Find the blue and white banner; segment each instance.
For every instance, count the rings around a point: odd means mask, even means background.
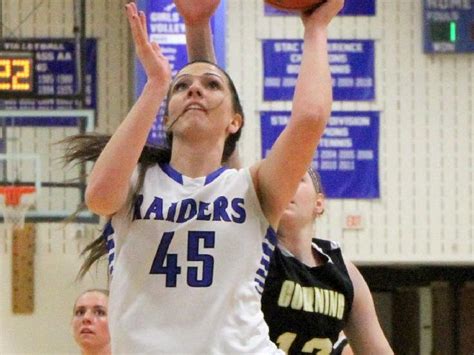
[[[325,193],[328,198],[351,198],[372,199],[380,197],[378,166],[379,136],[379,112],[374,111],[360,112],[337,111],[332,113],[328,124],[313,159],[313,168],[320,173]],[[275,141],[286,125],[290,117],[291,113],[287,111],[264,111],[260,113],[261,127],[262,157],[266,157]]]
[[[345,0],[344,7],[338,15],[347,16],[375,16],[376,12],[376,0]]]
[[[375,99],[375,75],[374,40],[330,40],[328,45],[330,68],[332,77],[333,93],[334,100],[341,101],[369,101]],[[302,55],[303,40],[273,39],[266,39],[262,42],[264,65],[264,101],[271,101],[292,100],[297,77],[300,67]]]
[[[35,52],[35,78],[37,85],[35,98],[16,98],[0,100],[0,110],[38,110],[75,109],[79,108],[92,109],[97,109],[97,44],[96,39],[86,39],[85,48],[86,54],[85,71],[86,75],[85,90],[85,106],[80,108],[81,102],[77,99],[72,99],[71,96],[75,95],[78,82],[76,71],[75,40],[71,38],[52,38],[46,39],[27,38],[23,39],[5,39],[0,42],[0,50],[22,50]],[[15,125],[32,126],[38,125],[45,126],[77,126],[77,119],[72,117],[52,117],[48,119],[37,120],[31,117],[15,118]]]
[[[343,9],[339,12],[338,16],[374,16],[376,11],[375,6],[375,0],[346,0]],[[264,12],[265,16],[279,16],[298,15],[298,12],[288,12],[279,10],[266,4],[265,3]]]
[[[176,6],[172,0],[137,0],[137,7],[146,13],[149,37],[151,41],[157,42],[170,63],[173,76],[188,63],[187,55],[185,33],[185,25],[183,20],[177,11]],[[216,56],[219,66],[225,68],[225,0],[222,0],[218,9],[211,21]],[[148,138],[148,143],[154,145],[162,144],[165,140],[165,132],[162,125],[162,119],[164,111],[163,104]],[[137,59],[135,73],[135,93],[138,98],[147,79],[144,71]]]

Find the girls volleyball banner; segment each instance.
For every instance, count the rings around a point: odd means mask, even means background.
[[[136,0],[138,9],[144,11],[146,15],[148,32],[150,40],[158,43],[164,54],[169,60],[173,77],[188,61],[187,56],[185,32],[185,25],[183,19],[179,14],[173,0]],[[221,0],[220,6],[211,20],[211,24],[217,61],[220,66],[225,68],[225,0]],[[164,107],[162,106],[148,138],[148,143],[156,145],[164,143],[165,138],[165,133],[162,124],[162,120]],[[138,97],[142,90],[147,80],[146,75],[138,59],[135,66],[135,96]]]
[[[375,0],[346,0],[343,9],[339,12],[339,16],[375,16]],[[294,12],[289,12],[281,11],[275,8],[265,4],[264,12],[266,16],[279,16],[298,15]]]
[[[343,111],[337,111],[332,113],[328,124],[313,158],[313,168],[320,173],[323,187],[328,198],[355,198],[374,199],[380,197],[378,166],[379,132],[379,119],[380,113],[376,111],[359,111],[355,112]],[[260,113],[261,127],[262,157],[266,157],[275,141],[286,125],[291,115],[289,111],[264,111]]]
[[[333,95],[335,101],[369,101],[375,98],[374,40],[330,40],[328,44],[330,68],[333,81]],[[299,71],[302,55],[303,40],[267,39],[262,42],[264,65],[264,101],[273,101],[292,100],[297,76]]]

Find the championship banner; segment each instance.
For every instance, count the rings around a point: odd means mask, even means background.
[[[378,166],[379,134],[379,120],[380,113],[376,111],[365,111],[347,112],[337,111],[332,114],[313,159],[312,167],[320,173],[323,187],[327,198],[347,198],[374,199],[380,197]],[[288,111],[264,111],[260,113],[261,127],[262,158],[266,157],[275,141],[286,125],[292,114]]]
[[[0,51],[33,51],[35,63],[33,73],[35,77],[36,87],[31,97],[14,97],[6,99],[0,99],[0,110],[47,110],[84,108],[97,110],[97,46],[96,39],[86,39],[85,44],[86,59],[85,66],[85,104],[83,108],[79,99],[70,97],[75,95],[78,81],[76,70],[75,40],[71,38],[64,39],[52,38],[24,38],[18,39],[1,39],[0,44]],[[15,119],[15,125],[26,126],[36,126],[40,125],[49,126],[77,126],[77,120],[72,117],[53,117],[39,121],[30,117],[19,117]]]
[[[138,0],[137,5],[139,9],[145,12],[147,20],[148,31],[150,40],[159,43],[163,53],[169,59],[173,77],[183,67],[188,63],[186,46],[185,31],[185,25],[183,20],[177,10],[173,0]],[[213,34],[214,44],[218,65],[225,69],[225,0],[222,0],[218,9],[211,21],[211,27]],[[148,137],[148,144],[156,145],[163,144],[165,140],[165,132],[162,125],[162,119],[164,111],[163,104]],[[138,97],[142,90],[147,80],[146,75],[140,63],[136,59],[135,72],[135,96]]]
[[[376,11],[375,6],[375,0],[346,0],[343,9],[339,12],[338,16],[374,16]],[[295,16],[299,14],[296,12],[288,12],[279,10],[266,4],[264,6],[264,12],[265,16]]]
[[[333,80],[333,98],[337,101],[370,101],[375,99],[375,73],[374,40],[329,40],[328,45],[330,68]],[[303,40],[273,39],[264,39],[262,43],[264,66],[264,101],[273,101],[292,100],[297,77],[301,64]]]

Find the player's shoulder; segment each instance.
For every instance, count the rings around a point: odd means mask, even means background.
[[[340,251],[341,247],[339,243],[335,241],[326,239],[317,238],[313,238],[312,241],[316,246],[320,248],[324,251]]]

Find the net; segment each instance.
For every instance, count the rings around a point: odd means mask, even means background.
[[[7,186],[0,186],[0,207],[1,205],[5,225],[11,230],[24,228],[25,219],[26,213],[35,201],[35,196],[36,188],[33,186],[22,186],[11,185]]]

